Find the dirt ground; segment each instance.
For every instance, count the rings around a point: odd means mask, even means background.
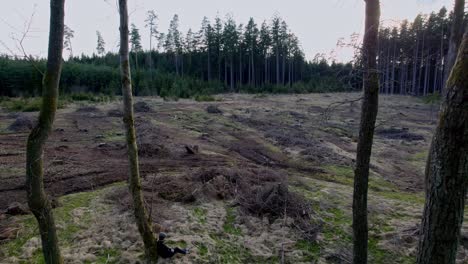
[[[137,98],[136,120],[141,168],[146,199],[154,222],[168,233],[170,243],[193,248],[190,256],[179,256],[171,262],[178,263],[275,263],[283,256],[288,263],[349,263],[351,256],[351,207],[353,167],[359,122],[360,102],[335,103],[358,98],[359,94],[264,95],[219,95],[216,102],[196,102],[192,100],[166,101],[159,98]],[[57,209],[62,237],[65,260],[70,263],[137,263],[141,257],[142,247],[133,222],[125,184],[127,176],[127,161],[119,100],[104,104],[72,104],[58,112],[53,131],[45,152],[45,179],[47,192],[60,201]],[[430,108],[417,98],[397,96],[381,96],[372,160],[369,199],[370,227],[370,263],[413,263],[417,239],[417,228],[423,205],[424,165],[434,126]],[[311,220],[318,230],[313,239],[306,238],[294,219],[255,215],[242,210],[235,203],[235,194],[225,181],[233,176],[214,177],[196,182],[194,175],[216,169],[220,174],[233,169],[251,175],[278,175],[286,181],[291,191],[305,198],[314,212]],[[37,113],[13,113],[2,111],[0,117],[0,213],[14,202],[25,203],[24,179],[25,145],[29,128]],[[34,262],[40,259],[39,242],[32,217],[0,214],[0,263]],[[468,226],[465,222],[458,259],[460,263],[468,263]]]

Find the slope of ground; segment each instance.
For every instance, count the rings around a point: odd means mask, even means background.
[[[144,188],[149,210],[155,223],[169,234],[168,241],[175,245],[191,247],[192,253],[188,256],[177,256],[172,263],[274,263],[284,256],[286,263],[349,263],[351,256],[351,213],[353,165],[359,121],[359,102],[352,102],[360,94],[309,94],[305,95],[222,95],[217,102],[196,102],[189,100],[166,102],[157,98],[138,98],[137,125],[140,159]],[[71,105],[59,111],[53,132],[46,151],[46,189],[53,197],[60,197],[56,212],[64,256],[69,263],[135,263],[142,257],[142,245],[132,218],[125,183],[127,173],[124,138],[118,102],[96,105]],[[417,230],[424,200],[422,192],[424,162],[434,126],[429,107],[416,98],[396,96],[382,96],[372,161],[369,200],[370,234],[370,263],[413,263],[417,238]],[[312,236],[291,213],[278,218],[268,214],[255,214],[244,209],[232,184],[234,178],[257,178],[259,184],[265,179],[275,178],[287,183],[289,192],[304,197],[311,209]],[[37,113],[13,113],[1,112],[0,117],[0,210],[4,210],[14,202],[25,203],[24,172],[25,142],[29,125],[20,126],[26,116],[32,119]],[[12,216],[4,214],[0,218],[0,263],[40,262],[39,242],[34,220],[31,216]],[[463,239],[458,258],[461,263],[468,260],[466,243]],[[468,227],[465,223],[463,233],[465,238]],[[206,174],[215,171],[217,175]]]

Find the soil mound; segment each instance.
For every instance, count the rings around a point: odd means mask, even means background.
[[[7,128],[11,131],[16,132],[25,132],[29,131],[33,128],[36,123],[35,119],[31,117],[23,115],[21,115],[16,118],[16,120]]]
[[[138,113],[152,112],[152,108],[145,102],[138,102],[134,104],[134,111]]]
[[[217,107],[219,106],[213,105],[209,105],[206,110],[208,112],[206,113],[216,114],[220,114],[224,113]]]

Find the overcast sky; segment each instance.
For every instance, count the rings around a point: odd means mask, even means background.
[[[166,32],[170,21],[174,14],[179,14],[181,30],[185,32],[189,28],[199,30],[203,16],[207,16],[211,21],[218,13],[222,18],[228,13],[232,14],[238,23],[246,23],[249,17],[254,17],[259,26],[263,20],[269,20],[275,13],[279,13],[289,25],[292,30],[299,38],[307,58],[311,59],[318,53],[332,54],[339,61],[348,61],[352,54],[349,50],[335,47],[337,42],[341,37],[348,41],[351,34],[356,33],[362,33],[364,20],[364,0],[170,0],[129,0],[129,8],[131,23],[135,23],[140,28],[144,48],[148,48],[148,39],[144,21],[147,11],[152,9],[156,11],[159,17],[159,29]],[[65,23],[75,31],[75,37],[72,41],[74,55],[85,53],[90,54],[95,51],[96,43],[96,30],[100,30],[106,42],[106,50],[117,52],[118,32],[118,16],[116,0],[66,0],[66,8]],[[33,13],[32,27],[28,36],[24,43],[27,52],[35,56],[46,56],[49,13],[49,0],[3,0],[2,7],[0,11],[0,53],[20,53],[12,39],[20,37],[25,25]],[[394,23],[403,19],[412,19],[419,13],[428,13],[439,10],[442,6],[446,6],[449,10],[453,10],[453,0],[381,0],[382,10],[382,15],[381,19],[384,24]],[[65,51],[64,56],[69,56]],[[11,51],[7,50],[6,45]]]

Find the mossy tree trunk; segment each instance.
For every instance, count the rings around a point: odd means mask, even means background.
[[[139,169],[138,154],[136,139],[136,134],[135,130],[131,78],[129,60],[129,37],[127,0],[119,0],[120,24],[120,60],[121,80],[124,108],[124,115],[123,120],[126,131],[126,137],[129,165],[129,187],[133,200],[134,213],[137,223],[138,229],[143,240],[145,248],[145,257],[147,263],[157,263],[157,241],[153,232],[151,223],[144,205],[144,199],[142,191]]]
[[[38,222],[42,245],[42,249],[45,261],[50,264],[63,263],[58,243],[57,231],[50,201],[44,189],[43,153],[45,145],[51,131],[57,107],[58,99],[58,91],[62,65],[62,57],[64,33],[64,0],[50,0],[50,28],[48,50],[48,57],[46,69],[43,80],[43,95],[41,108],[38,122],[29,135],[27,143],[26,164],[26,185],[28,204],[31,211],[34,215]]]
[[[362,47],[364,68],[363,85],[364,95],[362,105],[359,138],[357,148],[357,152],[354,181],[353,206],[353,240],[354,244],[353,255],[353,263],[358,264],[363,264],[367,263],[368,234],[367,207],[367,198],[368,188],[369,168],[375,125],[378,108],[379,78],[376,59],[378,48],[378,36],[380,13],[380,5],[379,0],[365,0],[366,4],[365,33]]]
[[[461,43],[457,58],[447,82],[439,117],[439,122],[433,138],[426,167],[426,198],[420,233],[417,262],[419,264],[442,264],[455,263],[461,226],[463,222],[466,193],[468,178],[468,57],[468,26]]]

